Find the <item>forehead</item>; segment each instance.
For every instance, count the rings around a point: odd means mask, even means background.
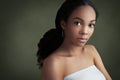
[[[94,10],[91,6],[87,5],[83,5],[85,6],[81,6],[75,9],[71,14],[68,19],[68,20],[74,18],[74,17],[78,17],[84,20],[85,21],[97,20],[96,19],[96,14]]]

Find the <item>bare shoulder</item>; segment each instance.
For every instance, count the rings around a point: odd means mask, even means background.
[[[62,57],[55,55],[51,55],[53,56],[50,56],[44,60],[43,65],[43,67],[45,67],[49,65],[49,67],[55,67],[60,66],[61,64],[61,67],[63,63],[62,60],[63,60]],[[58,68],[59,68],[60,67],[58,67]]]
[[[61,57],[56,55],[51,55],[53,56],[50,56],[44,60],[42,70],[42,80],[62,80],[63,76],[63,73],[64,69],[63,71],[64,67],[64,63],[62,62],[64,62],[62,58]]]
[[[109,74],[105,68],[100,55],[94,45],[87,45],[85,46],[89,48],[87,49],[90,49],[93,55],[93,57],[94,63],[99,70],[104,74],[107,80],[112,80]]]
[[[89,45],[84,46],[90,51],[95,52],[97,51],[97,50],[94,45],[89,44]]]
[[[99,53],[95,47],[94,45],[86,45],[89,46],[90,51],[93,57],[94,63],[98,68],[101,64],[103,67],[103,63],[101,57]]]
[[[94,59],[95,58],[100,57],[100,56],[95,46],[93,45],[86,45],[87,50],[90,52]]]

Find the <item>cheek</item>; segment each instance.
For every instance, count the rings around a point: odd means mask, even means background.
[[[74,38],[76,36],[77,32],[74,27],[68,26],[70,27],[66,29],[65,32],[65,36],[70,38]]]
[[[89,32],[89,34],[91,37],[94,32],[94,29],[90,29]]]
[[[75,31],[69,28],[70,29],[65,30],[65,35],[71,37],[75,35]]]

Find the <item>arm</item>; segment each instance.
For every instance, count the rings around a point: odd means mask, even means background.
[[[44,62],[42,69],[42,80],[63,80],[63,68],[62,63],[59,59],[53,58],[48,58],[50,59],[46,59]]]
[[[101,58],[99,54],[94,46],[92,46],[93,52],[94,50],[93,55],[94,59],[94,63],[99,70],[103,73],[106,78],[106,80],[112,80],[112,79],[105,68]]]

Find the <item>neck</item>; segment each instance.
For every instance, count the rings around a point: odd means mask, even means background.
[[[78,46],[79,45],[75,45],[67,41],[63,41],[62,45],[59,47],[71,56],[76,56],[81,54],[79,53],[83,53],[84,49],[84,45]]]

